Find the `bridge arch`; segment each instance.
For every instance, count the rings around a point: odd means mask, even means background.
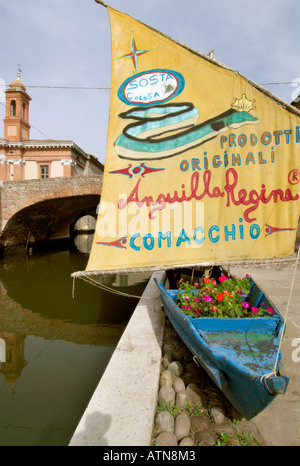
[[[16,182],[4,182],[1,189],[2,221],[2,230],[0,239],[2,246],[9,246],[26,243],[30,235],[37,241],[61,239],[70,237],[70,226],[83,215],[89,215],[96,216],[96,210],[100,200],[102,181],[102,176],[88,176],[86,177],[60,178],[45,180],[35,180]]]
[[[74,238],[76,235],[89,232],[94,232],[97,216],[96,212],[97,208],[97,205],[95,210],[86,211],[82,211],[79,215],[78,214],[70,225],[69,230],[69,234],[71,238]],[[85,222],[84,228],[82,225],[82,221],[86,221]]]

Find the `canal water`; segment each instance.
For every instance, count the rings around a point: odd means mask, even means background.
[[[105,369],[138,301],[135,297],[128,298],[111,293],[77,279],[74,298],[72,298],[72,280],[70,276],[73,271],[84,270],[89,255],[72,250],[63,251],[37,252],[32,255],[0,260],[0,446],[62,446],[68,444],[85,409]],[[112,275],[102,277],[102,284],[136,296],[141,296],[149,277],[144,275],[126,276]]]

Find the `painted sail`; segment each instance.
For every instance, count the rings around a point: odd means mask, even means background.
[[[293,254],[299,217],[300,145],[300,113],[289,106],[285,107],[245,77],[213,60],[180,44],[129,16],[108,7],[111,26],[112,50],[111,97],[104,181],[94,241],[86,271],[109,272],[127,270],[165,268],[256,259],[266,259]]]

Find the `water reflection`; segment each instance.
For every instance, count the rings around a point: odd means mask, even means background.
[[[81,253],[85,253],[86,254],[90,252],[92,245],[93,239],[93,235],[89,234],[79,234],[81,235],[76,235],[74,239],[74,243],[76,247]]]
[[[76,270],[84,270],[88,256],[75,252],[64,251],[53,253],[41,253],[0,263],[0,445],[67,445],[129,319],[138,300],[131,298],[125,298],[109,293],[80,280],[76,280],[75,295],[73,300],[71,273]],[[135,295],[141,295],[148,278],[146,275],[134,277],[131,285],[126,277],[108,276],[101,278],[105,284]]]
[[[1,352],[0,354],[1,358],[1,372],[5,377],[6,382],[11,385],[13,392],[16,383],[18,379],[21,375],[22,371],[26,364],[24,353],[26,335],[1,331],[0,330]]]

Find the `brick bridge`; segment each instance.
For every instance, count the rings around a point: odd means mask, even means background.
[[[88,215],[96,216],[96,208],[99,202],[102,188],[102,176],[82,176],[19,181],[8,181],[0,182],[0,248],[23,244],[27,242],[29,235],[33,235],[36,241],[40,241],[69,238],[72,227],[81,216]]]

